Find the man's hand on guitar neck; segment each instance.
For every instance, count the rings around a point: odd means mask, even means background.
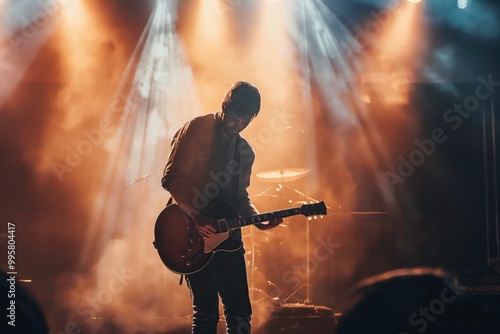
[[[266,230],[274,228],[281,224],[283,221],[279,214],[275,213],[273,218],[271,218],[268,222],[264,222],[259,224],[256,224],[256,228],[257,227],[262,230]]]

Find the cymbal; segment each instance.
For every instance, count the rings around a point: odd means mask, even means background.
[[[305,176],[309,171],[309,169],[303,168],[287,168],[285,169],[274,170],[261,172],[256,174],[257,178],[264,182],[277,183],[286,181],[287,182],[296,180],[301,178]]]

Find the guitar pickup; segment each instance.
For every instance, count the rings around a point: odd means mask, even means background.
[[[217,220],[218,232],[222,233],[224,232],[228,232],[229,228],[226,219],[219,219]]]

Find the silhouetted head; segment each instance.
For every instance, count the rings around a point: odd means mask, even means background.
[[[240,132],[246,128],[252,120],[256,117],[260,110],[261,97],[257,88],[251,83],[243,81],[238,81],[232,85],[230,89],[228,90],[222,103],[222,115],[223,127],[228,135],[234,135]]]

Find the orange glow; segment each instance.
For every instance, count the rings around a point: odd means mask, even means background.
[[[222,16],[225,11],[216,5],[220,2],[204,1],[200,1],[190,5],[188,9],[180,19],[187,28],[179,33],[183,35],[185,42],[189,61],[195,75],[199,77],[207,76],[210,83],[206,84],[205,79],[195,80],[197,85],[204,112],[207,113],[220,106],[221,99],[220,94],[224,91],[223,84],[217,86],[220,81],[224,79],[224,68],[234,62],[229,44],[227,40],[229,36],[227,29],[223,29],[224,20]],[[224,87],[228,84],[224,82]]]
[[[115,48],[111,29],[95,19],[91,8],[76,0],[66,3],[62,9],[62,21],[54,36],[54,48],[58,54],[59,59],[52,64],[58,69],[62,84],[54,96],[54,103],[60,112],[48,125],[38,166],[39,170],[53,174],[53,161],[64,163],[70,148],[74,149],[87,139],[82,132],[91,133],[98,131],[105,111],[108,107],[115,87],[112,83],[119,82],[122,69],[119,64],[125,64],[125,59],[120,48]],[[99,147],[107,138],[102,137],[102,141],[88,149],[94,152],[99,151]],[[111,58],[117,66],[108,66]],[[112,124],[106,124],[108,130]]]
[[[198,2],[198,7],[196,10],[196,16],[192,26],[193,31],[196,37],[196,44],[199,47],[199,51],[213,48],[216,41],[220,41],[227,38],[227,31],[223,29],[222,24],[223,21],[220,16],[221,14],[221,9],[216,6],[215,2],[207,1]]]
[[[365,82],[377,83],[373,86],[388,104],[404,104],[408,102],[409,84],[416,79],[415,74],[418,68],[420,60],[419,56],[423,51],[423,47],[422,43],[424,39],[423,29],[420,20],[420,6],[417,7],[410,3],[403,3],[400,7],[391,12],[392,18],[381,34],[377,44],[379,47],[373,53],[368,55],[365,61],[368,70],[363,80]]]
[[[371,98],[369,94],[363,94],[361,97],[362,101],[367,104],[370,104],[371,102]]]
[[[409,60],[415,54],[418,43],[419,33],[420,28],[418,27],[417,22],[418,7],[411,5],[402,5],[394,15],[394,19],[391,25],[382,36],[381,41],[384,59],[385,58],[398,61]]]
[[[69,1],[63,9],[63,15],[64,19],[62,23],[61,45],[66,63],[68,84],[65,88],[60,96],[60,103],[66,106],[66,116],[64,121],[62,127],[68,130],[82,123],[85,114],[78,106],[80,101],[73,100],[78,96],[75,85],[83,81],[92,80],[89,75],[92,71],[93,67],[97,66],[95,58],[89,51],[89,46],[99,42],[99,33],[95,23],[92,19],[87,10],[80,1]]]
[[[196,13],[193,20],[186,15],[181,18],[188,29],[180,32],[186,42],[188,57],[194,72],[200,95],[200,99],[204,107],[205,112],[211,112],[219,108],[223,93],[235,80],[248,80],[256,84],[262,92],[273,91],[273,100],[282,100],[289,93],[287,88],[282,85],[290,80],[289,68],[292,61],[293,49],[282,23],[285,16],[289,15],[289,4],[285,2],[272,3],[264,2],[258,4],[259,8],[246,8],[247,2],[235,2],[233,6],[230,2],[220,1],[202,1],[196,3],[196,8],[189,8],[189,13]],[[246,10],[251,10],[256,17],[248,22],[240,22],[240,16],[247,15]],[[275,89],[276,85],[280,85],[280,90]]]
[[[301,98],[299,94],[294,94],[293,89],[297,89],[297,73],[290,69],[296,68],[293,63],[296,52],[283,24],[284,19],[290,14],[290,4],[286,2],[248,2],[204,1],[194,3],[186,9],[180,18],[182,26],[179,32],[185,42],[188,58],[194,73],[197,90],[204,114],[219,111],[224,94],[231,84],[238,80],[250,81],[258,87],[262,96],[261,114],[243,133],[254,147],[258,156],[255,167],[256,171],[286,167],[303,167],[301,166],[261,166],[270,161],[280,161],[281,157],[269,156],[270,146],[274,149],[283,144],[280,151],[284,158],[292,144],[279,136],[286,126],[291,126],[292,116],[285,118],[281,115],[292,113],[294,108],[300,108]],[[273,127],[270,124],[280,123],[279,126]]]
[[[284,100],[290,93],[292,82],[290,82],[291,77],[290,68],[293,67],[293,59],[294,49],[283,27],[283,23],[291,14],[290,3],[283,1],[280,2],[263,4],[259,9],[257,21],[254,26],[254,33],[250,42],[251,48],[249,57],[250,63],[259,63],[259,70],[262,75],[262,82],[269,81],[268,74],[272,73],[273,77],[272,81],[280,81],[279,90],[272,86],[268,87],[269,91],[273,92],[273,97],[277,100]]]

